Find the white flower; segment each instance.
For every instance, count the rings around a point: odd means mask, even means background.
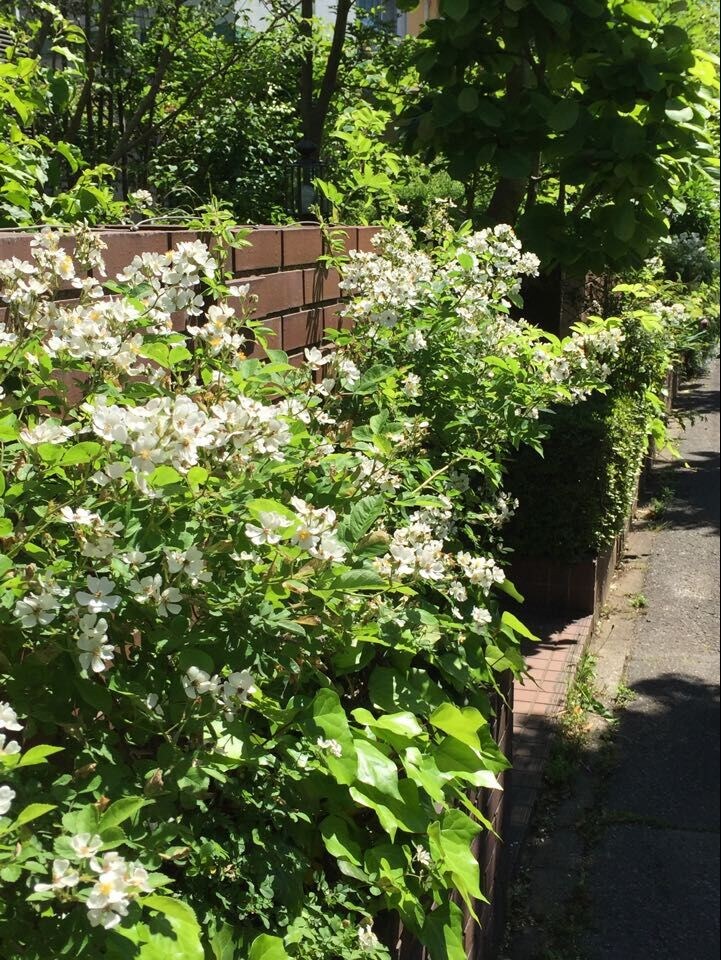
[[[19,731],[23,729],[22,725],[18,721],[17,715],[14,709],[6,702],[2,701],[0,704],[0,727],[12,731]]]
[[[34,428],[25,428],[20,433],[20,439],[25,443],[32,446],[44,443],[58,445],[63,443],[68,439],[73,436],[73,431],[67,427],[62,426],[57,420],[49,419],[38,423]]]
[[[416,352],[425,349],[427,346],[427,341],[421,332],[417,330],[413,330],[406,339],[405,344],[406,350],[409,352]]]
[[[38,594],[30,593],[16,603],[13,611],[24,629],[29,629],[36,626],[46,626],[55,619],[60,609],[56,595],[49,591]]]
[[[60,890],[77,885],[80,881],[80,876],[76,869],[71,869],[71,863],[66,859],[61,858],[59,859],[54,859],[52,867],[52,879],[50,883],[36,883],[33,889],[37,892],[45,892],[53,890]]]
[[[145,563],[147,556],[144,552],[133,549],[121,555],[120,559],[130,566],[140,567]]]
[[[352,389],[359,381],[361,377],[360,371],[354,362],[348,359],[338,360],[337,366],[338,374],[344,385],[348,389]]]
[[[140,580],[134,579],[128,585],[129,590],[135,594],[135,599],[140,603],[152,603],[156,606],[158,615],[164,617],[170,613],[174,614],[180,612],[183,596],[177,588],[171,587],[163,588],[163,582],[160,573],[144,577]]]
[[[418,397],[422,393],[421,384],[421,380],[419,376],[413,373],[408,373],[404,378],[402,382],[403,390],[410,399]]]
[[[75,525],[86,526],[92,526],[103,521],[97,513],[94,513],[84,508],[79,508],[75,510],[67,506],[63,506],[60,511],[60,515],[65,522]]]
[[[311,370],[317,370],[328,363],[331,358],[329,355],[325,355],[317,348],[314,347],[310,348],[306,348],[304,352],[305,358],[308,365]]]
[[[104,671],[110,664],[114,657],[114,648],[108,641],[107,631],[109,623],[103,618],[98,619],[92,614],[87,614],[81,618],[80,623],[81,636],[76,641],[80,651],[79,660],[82,667],[86,670],[92,669],[93,672],[99,673]]]
[[[128,194],[128,199],[129,203],[136,205],[150,207],[153,203],[153,199],[152,195],[149,191],[142,189],[138,189]]]
[[[264,511],[258,514],[259,526],[247,523],[245,527],[245,533],[249,540],[257,546],[265,544],[273,545],[280,542],[282,536],[277,532],[282,528],[286,528],[290,525],[290,521],[283,515],[273,512]]]
[[[70,840],[70,844],[78,858],[87,858],[94,857],[101,847],[103,842],[100,836],[96,834],[84,833],[73,836]]]
[[[342,746],[336,739],[330,739],[318,738],[317,742],[317,746],[326,751],[336,758],[340,758],[342,755]]]
[[[188,669],[185,675],[181,678],[186,695],[192,700],[207,693],[217,696],[220,688],[220,678],[216,675],[212,676],[202,669],[193,666]]]
[[[164,712],[162,708],[159,704],[159,698],[157,694],[153,693],[149,693],[144,702],[146,707],[158,717],[164,717]]]
[[[464,585],[458,581],[453,581],[448,587],[448,593],[451,598],[459,602],[464,602],[467,598],[467,591]]]
[[[232,720],[236,708],[245,702],[254,688],[254,678],[249,671],[244,670],[230,674],[223,684],[220,694],[220,699],[226,711],[226,717]]]
[[[468,580],[473,584],[480,585],[484,591],[490,590],[494,583],[502,583],[505,579],[505,574],[494,562],[491,558],[475,557],[467,553],[461,552],[456,557],[458,563]]]
[[[373,931],[371,922],[367,921],[358,927],[358,938],[361,949],[365,951],[371,951],[377,949],[380,945],[380,941]]]
[[[488,624],[492,621],[492,617],[490,613],[487,609],[475,606],[471,612],[472,624],[469,626],[472,631],[477,633],[481,632],[482,627]]]
[[[20,752],[21,748],[18,742],[14,740],[6,741],[6,734],[0,734],[0,756],[8,756],[17,754]]]
[[[192,584],[196,585],[200,582],[211,582],[212,574],[206,569],[203,554],[196,546],[192,545],[184,550],[179,550],[164,548],[169,574],[182,573],[189,578]]]
[[[89,612],[96,614],[108,612],[117,608],[121,601],[120,596],[112,594],[116,584],[107,577],[97,578],[89,574],[86,579],[88,591],[78,591],[75,596],[77,604],[87,607]]]
[[[309,551],[312,556],[323,561],[341,561],[348,552],[346,546],[334,536],[328,533],[323,533],[316,547]]]
[[[416,851],[413,859],[422,867],[426,869],[430,869],[433,862],[430,852],[420,845],[418,844],[414,844],[415,850]]]
[[[15,798],[16,794],[8,785],[0,785],[0,816],[3,816],[7,814],[14,798]]]

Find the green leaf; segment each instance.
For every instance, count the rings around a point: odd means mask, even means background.
[[[63,466],[79,465],[89,463],[96,459],[103,449],[101,444],[93,441],[83,441],[64,450],[58,462]]]
[[[326,849],[331,856],[345,860],[358,867],[362,867],[363,853],[360,843],[352,837],[350,823],[338,816],[332,815],[325,818],[320,825],[320,830]]]
[[[13,821],[0,829],[0,834],[5,834],[16,830],[22,826],[39,818],[57,807],[51,804],[34,803],[25,807]]]
[[[407,711],[415,715],[426,715],[445,702],[445,695],[439,686],[423,670],[412,668],[402,673],[391,668],[377,667],[369,677],[369,692],[373,705],[389,713]]]
[[[465,113],[472,113],[477,109],[479,102],[479,95],[477,90],[471,87],[468,87],[461,91],[461,92],[458,96],[458,106],[461,111]]]
[[[338,528],[339,537],[350,545],[354,545],[368,532],[375,522],[383,513],[386,500],[383,495],[378,494],[364,497],[354,504],[348,516],[341,521]]]
[[[473,852],[472,845],[476,837],[481,831],[481,827],[458,809],[448,809],[443,815],[440,821],[431,824],[428,830],[431,854],[437,866],[445,873],[450,874],[450,880],[463,898],[475,918],[475,902],[480,901],[487,902],[480,889],[480,876],[479,865]]]
[[[634,235],[636,228],[636,217],[634,207],[628,202],[616,208],[616,214],[613,221],[613,234],[620,240],[627,243]]]
[[[362,739],[355,739],[354,743],[358,760],[357,773],[357,778],[360,782],[370,785],[384,795],[391,796],[399,800],[401,799],[398,784],[398,775],[395,763],[372,744]]]
[[[5,416],[0,419],[0,442],[9,442],[18,439],[19,435],[19,430],[17,424],[17,417],[12,413]]]
[[[140,904],[162,914],[162,924],[156,919],[151,920],[148,926],[149,938],[141,947],[138,960],[203,960],[204,952],[201,940],[201,930],[194,912],[190,906],[183,902],[167,896],[153,894],[142,899]],[[171,925],[171,931],[167,932],[167,924]]]
[[[0,538],[6,538],[12,536],[14,528],[12,521],[8,518],[2,517],[4,518],[0,518]]]
[[[549,127],[557,132],[563,132],[571,129],[575,124],[579,115],[579,103],[569,100],[565,100],[556,104],[550,112],[548,118]]]
[[[500,789],[500,785],[494,773],[486,768],[481,754],[477,751],[453,737],[446,737],[435,751],[434,757],[436,765],[439,771],[447,776],[463,780],[477,787],[483,787],[489,789]]]
[[[252,517],[259,521],[263,513],[276,513],[285,518],[289,521],[289,525],[297,526],[298,522],[298,516],[289,508],[277,501],[269,499],[255,499],[247,502],[247,508]]]
[[[370,589],[375,590],[385,587],[387,583],[380,575],[373,570],[367,569],[357,569],[346,571],[338,577],[331,583],[330,589],[347,592],[358,590]]]
[[[148,481],[152,487],[161,487],[168,486],[182,482],[183,478],[181,474],[174,468],[168,465],[161,465],[154,469],[148,477]]]
[[[693,109],[678,98],[674,98],[667,101],[665,109],[666,116],[671,120],[675,122],[682,123],[690,122],[694,118],[694,113]]]
[[[42,744],[32,747],[22,754],[17,767],[25,767],[44,763],[47,757],[63,751],[63,747]]]
[[[535,642],[540,642],[540,638],[534,634],[516,617],[508,611],[504,611],[501,617],[501,623],[505,625],[510,626],[514,633],[524,637]]]
[[[101,816],[97,827],[101,831],[118,825],[131,818],[144,807],[154,802],[144,797],[125,797],[116,801],[109,806]]]
[[[488,723],[477,708],[469,707],[460,708],[451,703],[447,702],[436,709],[428,719],[432,725],[476,750],[480,750],[481,744],[477,731]]]
[[[248,956],[248,960],[289,960],[288,955],[280,938],[261,933],[252,943]]]
[[[428,913],[419,936],[422,942],[428,949],[429,955],[433,960],[467,960],[467,955],[463,943],[462,929],[463,915],[459,906],[451,901],[447,901]]]
[[[442,13],[447,15],[451,20],[458,21],[462,20],[468,13],[470,4],[470,0],[442,0]]]
[[[324,757],[330,771],[338,783],[349,785],[355,781],[358,765],[356,751],[346,715],[337,693],[333,690],[327,688],[319,690],[313,701],[311,727],[315,739],[320,734],[323,739],[336,741],[341,747],[341,757],[335,757],[331,751],[326,751]]]

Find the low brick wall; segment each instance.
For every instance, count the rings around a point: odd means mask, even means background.
[[[258,298],[254,316],[270,328],[268,347],[285,350],[293,362],[299,362],[306,347],[321,343],[324,329],[341,327],[339,278],[336,270],[326,270],[317,260],[326,252],[321,229],[314,224],[289,227],[252,227],[248,236],[249,246],[232,250],[226,266],[233,276],[230,287],[248,284],[250,293]],[[107,228],[96,231],[108,246],[104,254],[108,278],[113,278],[138,255],[144,252],[163,253],[180,242],[209,238],[197,232],[166,227],[145,229]],[[14,257],[29,260],[32,231],[0,231],[0,260]],[[340,228],[345,232],[345,250],[372,250],[371,240],[379,228],[349,226]],[[251,356],[262,356],[263,350],[256,344],[250,344]],[[68,283],[64,292],[70,293],[73,288]],[[182,330],[184,321],[179,317],[178,327]],[[67,244],[69,250],[73,241],[68,237]],[[0,321],[4,309],[0,305]]]

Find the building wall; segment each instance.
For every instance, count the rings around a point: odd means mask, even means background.
[[[417,35],[423,24],[428,19],[438,16],[438,8],[439,0],[420,0],[417,8],[409,13],[398,15],[398,31],[401,35],[406,34]],[[236,8],[239,13],[245,13],[249,18],[250,24],[253,28],[260,29],[268,22],[268,9],[263,0],[236,0]],[[334,20],[335,14],[336,0],[315,0],[315,15],[330,22]],[[384,0],[374,0],[374,5],[380,5]]]

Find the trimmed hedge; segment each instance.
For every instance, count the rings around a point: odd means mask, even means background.
[[[549,433],[543,444],[543,457],[530,448],[521,451],[509,470],[508,485],[512,495],[519,500],[518,509],[507,530],[506,543],[520,556],[543,557],[572,562],[600,552],[611,543],[622,529],[634,498],[638,474],[647,445],[648,411],[636,394],[615,395],[596,395],[575,407],[558,407],[547,414]]]

